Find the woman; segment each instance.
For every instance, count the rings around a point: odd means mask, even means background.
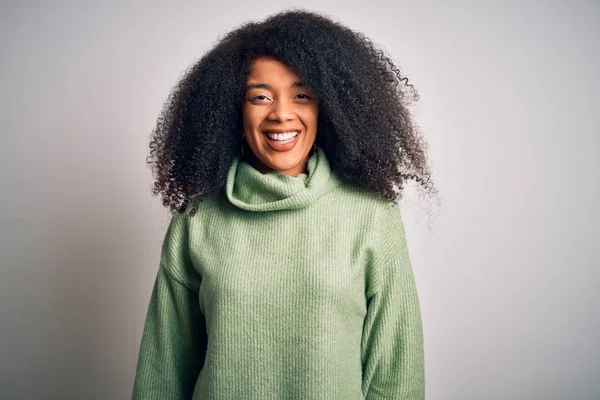
[[[364,36],[313,12],[293,11],[274,15],[259,23],[248,23],[228,34],[189,70],[171,94],[152,136],[150,161],[157,176],[154,191],[174,213],[163,243],[160,264],[149,306],[139,354],[133,399],[424,399],[424,359],[421,315],[401,217],[396,202],[408,178],[431,190],[423,143],[410,119],[406,104],[415,93],[391,61]]]

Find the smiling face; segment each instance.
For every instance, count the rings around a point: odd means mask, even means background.
[[[315,96],[304,84],[293,70],[281,62],[272,58],[260,57],[255,59],[247,76],[243,102],[243,123],[246,142],[252,151],[251,164],[262,173],[275,172],[295,176],[306,171],[310,151],[316,138],[319,109]]]

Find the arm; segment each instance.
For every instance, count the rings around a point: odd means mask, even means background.
[[[367,400],[392,399],[403,399],[416,400],[425,398],[424,351],[422,324],[418,297],[399,210],[395,209],[388,221],[392,222],[383,234],[384,239],[387,243],[384,257],[379,265],[373,265],[373,289],[367,295],[367,313],[364,324],[361,351],[363,366],[363,392]]]
[[[184,219],[186,215],[175,215],[172,219],[163,243],[160,264],[153,288],[144,326],[137,364],[132,400],[170,399],[183,400],[191,399],[197,377],[203,364],[207,341],[204,317],[199,309],[198,296],[199,278],[193,269],[187,251],[187,231]]]

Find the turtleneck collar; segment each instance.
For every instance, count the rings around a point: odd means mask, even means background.
[[[319,146],[311,155],[308,160],[306,173],[301,173],[294,177],[277,172],[261,173],[245,160],[241,159],[239,155],[235,157],[229,169],[225,186],[227,198],[231,203],[239,208],[250,211],[271,211],[302,208],[314,202],[325,194],[341,184],[340,180],[331,169],[323,149]]]

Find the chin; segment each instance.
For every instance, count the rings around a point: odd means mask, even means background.
[[[298,167],[299,165],[308,153],[304,154],[304,153],[300,151],[290,151],[286,152],[270,152],[265,158],[263,162],[266,166],[273,170],[278,171],[287,171]]]
[[[272,169],[279,171],[283,171],[291,169],[298,165],[301,158],[300,156],[288,155],[276,155],[269,157],[269,162],[267,165]]]

